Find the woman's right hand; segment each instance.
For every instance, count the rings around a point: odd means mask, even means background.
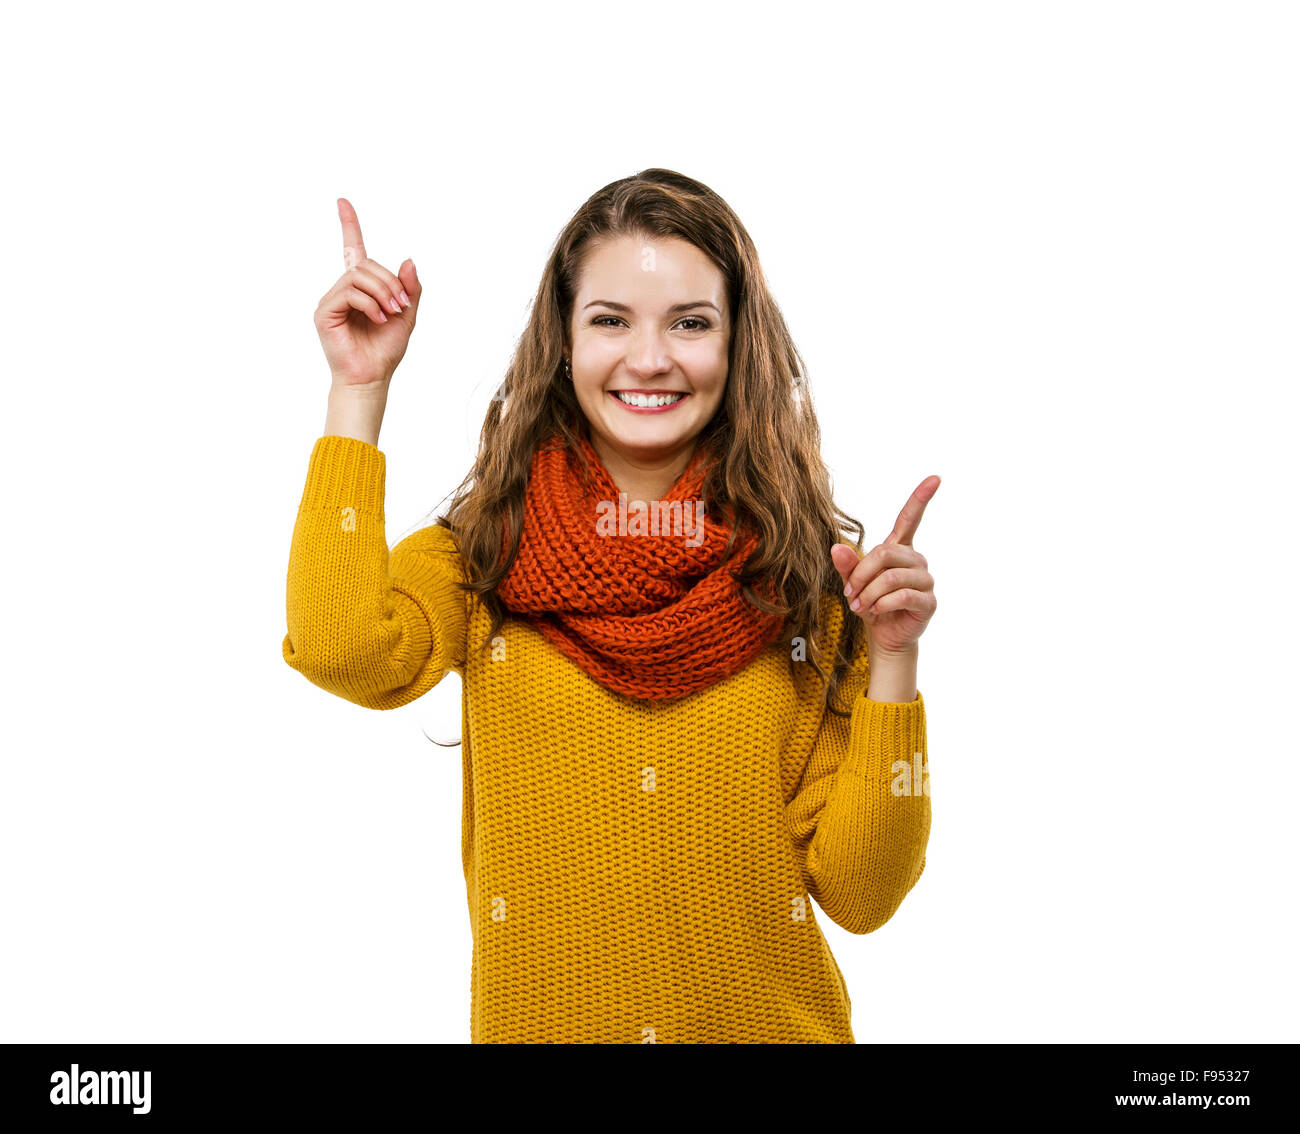
[[[315,313],[314,322],[331,371],[334,387],[373,388],[385,386],[406,352],[422,290],[412,260],[404,261],[396,275],[366,256],[356,212],[347,200],[339,197],[337,204],[343,231],[346,271],[321,299]]]

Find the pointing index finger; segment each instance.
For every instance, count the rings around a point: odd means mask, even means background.
[[[344,258],[347,271],[352,269],[367,258],[358,219],[356,212],[347,199],[340,197],[337,201],[339,217],[342,225],[344,244]]]
[[[911,495],[898,516],[893,529],[884,542],[910,546],[924,512],[926,506],[939,487],[940,477],[932,475],[921,482]]]

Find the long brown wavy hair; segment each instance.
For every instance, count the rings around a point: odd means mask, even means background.
[[[525,491],[533,455],[541,443],[558,433],[580,461],[579,436],[590,438],[589,426],[563,368],[572,311],[585,256],[594,243],[629,235],[641,241],[677,237],[699,248],[722,271],[731,315],[728,372],[723,401],[696,441],[712,455],[702,491],[708,508],[734,525],[743,521],[758,530],[760,540],[737,574],[746,598],[761,610],[785,615],[783,638],[804,640],[806,657],[823,683],[825,705],[840,716],[833,699],[866,632],[860,619],[849,611],[840,577],[830,558],[831,544],[844,541],[862,551],[863,525],[835,506],[803,362],[768,287],[755,246],[738,217],[721,197],[698,181],[669,169],[651,168],[604,186],[583,204],[561,232],[545,266],[525,328],[483,424],[475,463],[436,522],[452,531],[458,543],[468,590],[476,594],[492,620],[484,645],[500,631],[507,614],[495,591],[517,554],[523,524]],[[820,604],[823,595],[838,595],[843,617],[837,642],[827,646]],[[780,603],[771,605],[753,590],[760,579]],[[503,529],[509,532],[510,552],[502,559]]]

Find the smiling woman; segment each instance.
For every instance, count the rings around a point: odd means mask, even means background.
[[[487,412],[476,461],[444,514],[388,550],[384,526],[385,456],[376,446],[389,383],[413,328],[421,287],[410,260],[395,275],[366,256],[354,211],[340,200],[348,270],[320,302],[315,320],[333,377],[325,433],[313,446],[290,552],[284,661],[322,688],[373,710],[413,702],[454,670],[463,679],[463,860],[473,938],[471,1039],[475,1042],[853,1042],[849,994],[808,899],[849,932],[867,934],[890,919],[923,872],[930,821],[924,702],[915,685],[918,640],[936,606],[926,560],[910,544],[938,478],[921,482],[886,540],[862,556],[862,526],[834,505],[803,368],[740,219],[705,185],[670,170],[651,169],[605,186],[581,207],[557,239],[503,386]]]
[[[716,413],[726,388],[731,330],[723,273],[697,248],[681,238],[628,234],[589,242],[569,336],[572,352],[570,378],[600,460],[633,499],[654,500],[681,476],[694,449],[696,438]],[[588,298],[621,293],[626,299]],[[681,302],[680,295],[705,297]]]

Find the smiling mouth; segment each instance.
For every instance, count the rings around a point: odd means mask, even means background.
[[[665,392],[661,394],[650,394],[627,391],[610,391],[611,395],[622,404],[629,408],[643,411],[647,410],[651,411],[669,409],[681,402],[690,395],[683,392]]]

